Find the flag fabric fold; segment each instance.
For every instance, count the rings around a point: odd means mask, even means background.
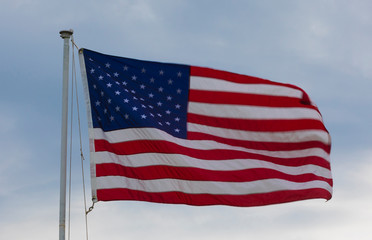
[[[330,199],[332,195],[332,179],[330,163],[331,140],[320,113],[317,107],[302,89],[296,86],[214,69],[186,65],[145,61],[108,55],[81,48],[80,59],[88,112],[90,147],[92,192],[95,201],[128,200],[194,205],[258,206],[317,198]]]

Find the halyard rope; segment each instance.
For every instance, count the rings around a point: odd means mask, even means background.
[[[78,125],[79,135],[80,150],[81,166],[82,182],[83,188],[84,204],[85,222],[86,240],[88,240],[88,226],[87,215],[93,208],[93,206],[87,210],[86,197],[85,183],[84,166],[84,162],[85,158],[84,157],[82,144],[81,127],[80,114],[79,103],[79,99],[77,87],[76,67],[74,49],[75,46],[77,50],[79,50],[78,46],[76,44],[73,39],[73,37],[71,37],[72,49],[72,89],[76,88],[75,89],[75,93],[77,110]],[[70,181],[69,188],[69,220],[68,225],[69,223],[68,239],[70,239],[70,212],[71,180],[71,165],[72,133],[72,123],[73,115],[72,117],[73,112],[74,90],[72,90],[71,99],[71,128],[70,151],[70,178],[69,183]]]

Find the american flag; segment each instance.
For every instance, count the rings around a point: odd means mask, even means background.
[[[102,54],[83,48],[80,52],[82,72],[88,106],[90,147],[91,151],[91,176],[93,197],[95,201],[130,200],[195,205],[259,206],[315,198],[331,199],[332,194],[332,179],[330,167],[330,154],[331,140],[318,109],[303,90],[293,85],[273,82],[268,80],[214,69],[185,65],[144,61]]]

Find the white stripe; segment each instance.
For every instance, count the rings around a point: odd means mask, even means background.
[[[292,182],[280,179],[269,179],[247,182],[226,182],[204,181],[192,181],[172,179],[142,180],[118,176],[97,177],[97,185],[98,189],[126,188],[134,190],[149,192],[171,192],[175,191],[192,194],[220,194],[239,195],[261,193],[265,193],[286,190],[301,190],[315,188],[322,188],[332,193],[332,187],[327,183],[323,181],[312,181],[301,183]]]
[[[275,151],[257,150],[240,147],[233,146],[226,144],[219,143],[214,141],[206,140],[188,140],[175,137],[161,130],[153,128],[140,128],[126,129],[107,132],[104,132],[100,129],[96,128],[92,129],[95,139],[104,139],[112,143],[124,142],[138,140],[165,140],[176,144],[182,146],[193,149],[206,150],[222,149],[227,150],[234,150],[243,152],[261,154],[267,156],[281,158],[294,158],[312,156],[317,156],[322,158],[330,162],[330,156],[323,149],[315,148],[306,149],[302,150],[286,151]]]
[[[297,167],[291,167],[253,159],[242,159],[220,160],[203,160],[179,154],[146,153],[130,155],[118,155],[108,152],[95,152],[96,164],[113,163],[128,167],[164,166],[185,167],[190,167],[208,170],[221,171],[235,171],[240,170],[260,168],[276,170],[291,175],[298,175],[311,173],[321,177],[332,179],[331,170],[315,165],[304,165]]]
[[[190,89],[201,90],[214,91],[231,92],[252,94],[256,94],[276,96],[292,97],[297,98],[302,98],[303,95],[302,91],[293,88],[282,86],[266,84],[248,84],[236,83],[224,80],[217,79],[213,78],[200,77],[196,76],[190,76]]]
[[[208,134],[229,139],[244,140],[248,141],[265,142],[272,142],[293,143],[309,141],[318,141],[326,144],[330,144],[330,139],[328,133],[322,130],[301,130],[281,132],[266,132],[246,131],[230,129],[207,126],[193,123],[187,123],[188,132],[199,132]]]
[[[217,104],[205,103],[189,102],[188,112],[201,115],[207,116],[227,118],[240,119],[250,119],[255,120],[259,119],[264,120],[273,120],[308,119],[313,119],[317,120],[322,121],[321,115],[315,110],[307,108],[295,108],[273,107],[248,106],[240,105]]]

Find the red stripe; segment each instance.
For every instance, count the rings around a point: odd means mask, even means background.
[[[212,78],[225,80],[231,82],[250,84],[267,84],[271,85],[282,86],[292,88],[298,90],[303,91],[302,89],[294,85],[276,82],[275,82],[265,79],[252,76],[244,75],[215,69],[203,67],[191,66],[190,69],[190,75],[192,76],[196,76]]]
[[[200,194],[190,194],[179,192],[171,192],[153,193],[127,189],[123,188],[117,189],[97,189],[97,195],[98,201],[125,200],[131,200],[153,202],[160,203],[183,204],[198,206],[213,205],[227,205],[241,207],[258,206],[281,203],[303,200],[308,199],[323,198],[328,200],[331,199],[331,194],[326,190],[317,188],[313,189],[278,191],[269,193],[241,195],[222,195]]]
[[[215,69],[203,67],[191,66],[190,69],[190,75],[192,76],[196,76],[212,78],[226,80],[232,82],[240,83],[255,84],[259,83],[262,84],[281,85],[281,86],[285,85],[285,84],[273,82],[268,80],[256,77],[245,75]]]
[[[105,140],[95,140],[95,148],[96,152],[105,151],[111,152],[120,155],[128,155],[153,152],[158,153],[174,153],[181,154],[195,158],[207,160],[217,160],[240,159],[254,159],[261,160],[278,164],[285,166],[301,166],[307,164],[311,164],[330,169],[330,163],[325,159],[315,156],[286,159],[266,156],[263,155],[233,150],[213,149],[215,150],[201,150],[189,148],[175,144],[175,143],[162,140],[142,140],[125,142],[115,143],[110,143]]]
[[[234,146],[239,146],[244,147],[250,149],[262,150],[275,151],[283,151],[300,150],[314,148],[318,148],[322,149],[328,153],[330,153],[330,146],[318,141],[312,141],[292,143],[272,142],[260,142],[250,141],[231,139],[224,138],[208,134],[196,132],[188,132],[188,139],[193,140],[213,140],[220,143],[228,144]]]
[[[247,105],[256,106],[279,107],[297,107],[308,108],[313,109],[318,111],[316,107],[311,105],[305,104],[301,99],[290,97],[271,96],[267,95],[251,94],[231,92],[206,91],[202,90],[196,90],[190,89],[189,94],[189,101],[206,103],[223,104]]]
[[[234,182],[246,182],[267,179],[282,179],[294,182],[305,182],[317,180],[324,181],[331,185],[332,185],[332,180],[309,173],[298,175],[294,175],[286,174],[276,170],[263,168],[248,169],[232,171],[222,171],[199,169],[201,168],[184,167],[166,166],[162,165],[139,167],[128,167],[113,163],[96,164],[96,177],[109,176],[121,176],[143,180],[166,179],[164,178],[198,181],[211,181]]]
[[[288,120],[256,120],[236,119],[226,118],[212,117],[200,115],[192,113],[188,113],[187,117],[187,121],[191,123],[195,123],[208,126],[239,130],[252,131],[272,132],[281,131],[311,130],[322,130],[327,131],[324,125],[321,121],[308,119]]]

